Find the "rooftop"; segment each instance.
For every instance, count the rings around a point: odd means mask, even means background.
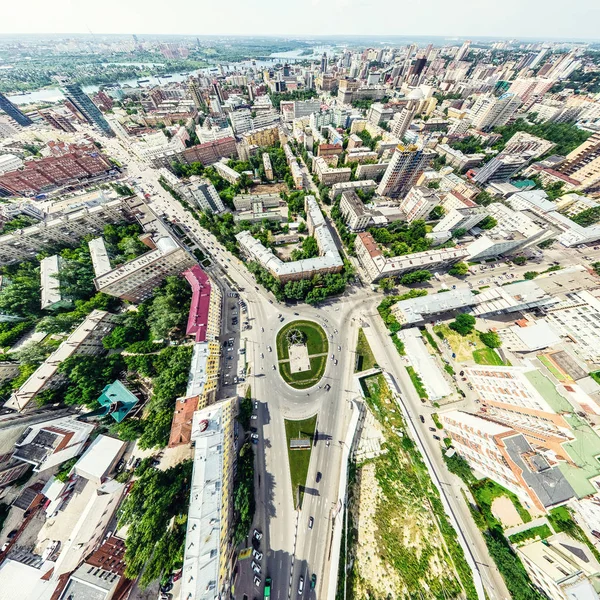
[[[517,434],[506,437],[502,437],[502,441],[511,459],[522,472],[522,476],[527,484],[535,493],[544,507],[548,508],[565,502],[574,496],[575,492],[558,467],[551,467],[544,457],[534,451],[522,434]]]
[[[192,431],[193,416],[198,406],[199,396],[177,398],[173,419],[168,446],[173,447],[190,443],[191,439]]]
[[[210,279],[206,274],[198,265],[195,265],[183,272],[183,275],[190,285],[192,289],[192,300],[190,306],[186,331],[186,335],[195,335],[195,342],[205,342],[207,338],[207,330],[210,307],[211,285]]]
[[[124,386],[120,381],[117,380],[112,383],[105,386],[101,395],[98,399],[99,404],[106,408],[104,415],[110,414],[117,423],[120,423],[135,406],[140,400]]]
[[[107,473],[115,459],[122,451],[126,443],[114,438],[104,435],[98,435],[94,440],[74,466],[76,474],[87,479],[94,479],[101,480]]]

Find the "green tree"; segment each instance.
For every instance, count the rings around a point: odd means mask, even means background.
[[[434,220],[438,220],[442,218],[445,214],[446,212],[443,206],[439,205],[438,205],[433,208],[429,215],[429,219]],[[439,182],[434,182],[438,183],[439,186]]]
[[[478,225],[478,227],[483,230],[487,230],[491,229],[497,225],[497,220],[493,217],[489,215],[488,214]]]
[[[379,282],[379,286],[380,290],[384,292],[388,292],[395,288],[395,282],[394,278],[390,277],[386,277],[388,278],[382,278]]]
[[[448,273],[453,276],[459,277],[460,276],[464,276],[468,274],[468,266],[465,262],[455,263],[449,270]]]
[[[458,333],[462,336],[469,335],[474,329],[475,324],[476,320],[473,316],[467,313],[462,313],[457,316],[455,320],[449,324],[450,328]]]
[[[501,347],[502,343],[499,334],[493,331],[488,332],[479,332],[479,338],[487,347],[492,348],[497,348]]]
[[[521,266],[527,263],[527,258],[524,256],[520,255],[513,258],[512,261],[515,265],[520,266]]]
[[[531,280],[535,278],[539,275],[539,272],[533,271],[528,271],[524,273],[524,279],[529,280]]]
[[[452,237],[456,239],[457,239],[463,236],[467,233],[467,230],[464,228],[456,228],[452,233]]]
[[[417,270],[412,272],[402,275],[400,279],[400,283],[404,285],[409,285],[415,283],[428,281],[432,278],[432,273],[427,270]]]

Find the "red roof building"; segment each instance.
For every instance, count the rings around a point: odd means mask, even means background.
[[[207,338],[207,331],[209,316],[210,304],[211,284],[209,279],[205,272],[197,264],[182,273],[192,288],[192,299],[190,307],[186,332],[187,335],[195,335],[195,342],[205,342]]]

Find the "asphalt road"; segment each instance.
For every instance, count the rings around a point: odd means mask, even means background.
[[[252,385],[252,394],[259,402],[255,423],[260,436],[257,453],[256,491],[257,507],[254,525],[264,533],[260,546],[264,554],[261,566],[261,581],[267,573],[273,578],[272,597],[278,600],[290,597],[325,598],[329,580],[332,519],[337,502],[343,445],[352,409],[351,400],[359,395],[352,376],[355,357],[356,338],[360,319],[366,323],[365,331],[379,364],[393,375],[401,389],[413,417],[417,419],[423,408],[375,309],[382,297],[366,288],[355,288],[342,297],[316,308],[303,305],[300,310],[278,304],[271,294],[256,286],[253,278],[241,262],[223,249],[213,236],[201,228],[192,216],[158,184],[158,173],[147,165],[141,163],[116,139],[101,139],[111,154],[126,162],[131,177],[142,177],[142,189],[152,195],[151,202],[157,211],[186,225],[193,240],[210,254],[213,264],[208,270],[224,291],[226,306],[232,303],[226,294],[231,285],[244,289],[242,295],[247,303],[251,329],[241,333],[251,374],[237,391],[242,394],[246,385]],[[318,387],[300,391],[287,386],[276,369],[276,334],[279,328],[296,317],[293,312],[301,312],[301,318],[315,320],[325,328],[338,365],[329,360],[321,385],[330,384],[330,392]],[[418,424],[417,430],[438,475],[446,488],[446,495],[460,523],[490,598],[510,598],[501,577],[491,562],[481,535],[474,523],[460,492],[460,482],[445,469],[438,443],[428,434],[427,425]],[[286,450],[284,419],[302,419],[318,414],[319,440],[313,449],[302,510],[294,510]],[[249,560],[240,562],[240,576],[235,594],[236,598],[261,596],[262,588],[253,587]],[[225,311],[225,335],[240,333],[230,329],[230,315]],[[316,590],[310,591],[310,577],[314,572],[317,576]],[[300,576],[304,578],[304,592],[297,593]],[[307,528],[310,516],[315,519],[312,529]],[[278,321],[277,314],[283,314],[284,323]],[[322,474],[320,482],[316,482],[317,471]],[[500,264],[498,274],[507,271]]]

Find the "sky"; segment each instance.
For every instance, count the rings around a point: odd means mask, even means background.
[[[23,3],[12,0],[6,0],[1,11],[0,34],[35,33],[83,33],[221,35],[428,35],[471,37],[480,36],[546,39],[600,39],[600,0],[454,0],[178,0],[171,3],[163,0],[27,0]]]

